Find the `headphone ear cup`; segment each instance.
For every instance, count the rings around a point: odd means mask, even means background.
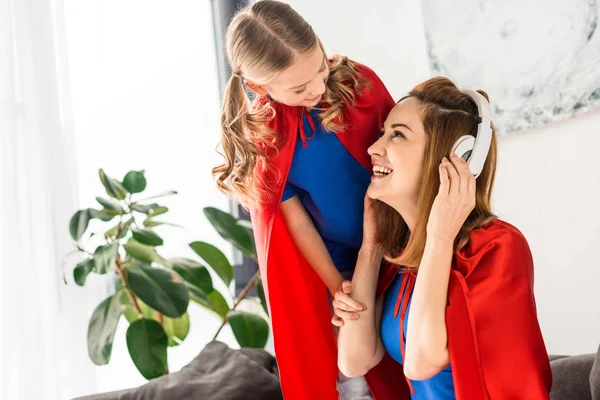
[[[471,135],[464,135],[459,138],[455,143],[452,150],[457,156],[464,159],[468,161],[474,148],[475,142],[475,137]]]

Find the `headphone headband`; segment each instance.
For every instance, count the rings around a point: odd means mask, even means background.
[[[477,133],[475,137],[467,133],[459,138],[451,150],[461,157],[467,160],[471,171],[476,178],[481,174],[488,154],[492,139],[492,113],[490,104],[484,96],[476,91],[465,89],[460,91],[470,97],[477,106],[479,121],[477,129]],[[401,98],[398,102],[410,96],[410,93]]]
[[[477,133],[471,153],[467,160],[472,173],[477,178],[482,172],[490,147],[492,138],[492,114],[490,104],[484,96],[473,90],[461,90],[461,92],[467,95],[473,100],[477,107],[480,119],[480,123],[478,124]]]

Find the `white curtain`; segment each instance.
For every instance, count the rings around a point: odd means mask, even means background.
[[[87,356],[85,337],[89,293],[62,282],[61,259],[72,247],[68,233],[69,216],[77,209],[77,195],[74,147],[67,80],[62,5],[52,0],[0,0],[0,274],[0,314],[1,318],[0,341],[0,398],[7,400],[63,400],[95,389],[95,371]]]

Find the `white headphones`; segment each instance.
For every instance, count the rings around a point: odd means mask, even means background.
[[[492,131],[491,108],[489,103],[485,97],[476,91],[470,90],[461,90],[461,92],[471,97],[477,106],[479,116],[481,120],[477,129],[477,136],[467,135],[461,136],[454,145],[452,151],[462,158],[466,160],[475,179],[481,174],[488,154],[492,138]]]

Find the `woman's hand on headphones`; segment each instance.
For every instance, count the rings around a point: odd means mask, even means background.
[[[359,314],[358,312],[366,310],[367,307],[353,299],[350,295],[352,288],[352,281],[344,280],[336,292],[332,303],[334,314],[332,318],[332,324],[339,327],[344,326],[344,320],[355,320],[359,318]]]
[[[434,201],[430,214],[427,226],[427,237],[436,240],[446,242],[454,242],[455,239],[464,223],[476,205],[476,181],[470,170],[467,162],[452,152],[449,162],[445,157],[439,167],[440,181],[440,186],[438,194]]]

